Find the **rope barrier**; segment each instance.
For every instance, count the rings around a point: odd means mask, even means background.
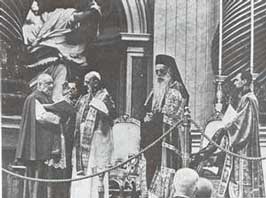
[[[162,135],[153,142],[139,152],[123,162],[120,163],[114,166],[94,174],[89,175],[80,177],[79,178],[63,179],[48,179],[34,178],[25,176],[18,174],[15,173],[4,168],[2,168],[2,171],[7,174],[26,180],[33,181],[51,183],[73,182],[90,178],[104,174],[120,167],[126,164],[132,160],[138,157],[145,152],[158,143],[165,137],[171,133],[174,129],[180,125],[183,121],[180,121],[177,123],[169,129]],[[251,161],[258,161],[265,160],[266,158],[266,157],[249,157],[240,155],[236,153],[234,153],[224,148],[219,145],[204,133],[202,129],[194,120],[190,119],[191,123],[198,129],[202,136],[208,140],[209,142],[222,151],[232,156]]]
[[[194,120],[190,119],[191,123],[194,124],[197,129],[199,129],[199,131],[204,138],[205,138],[212,144],[219,149],[227,154],[228,154],[235,157],[243,159],[250,161],[261,161],[266,159],[266,157],[249,157],[240,155],[232,152],[224,148],[219,145],[204,133],[202,129]]]
[[[130,161],[138,157],[146,151],[152,147],[156,144],[160,142],[163,138],[170,134],[174,129],[180,125],[183,121],[181,120],[169,129],[162,135],[153,142],[143,149],[138,153],[134,155],[128,159],[115,166],[109,168],[97,173],[77,178],[65,179],[47,179],[35,178],[19,175],[21,174],[17,174],[4,168],[2,168],[2,171],[7,174],[26,180],[33,181],[49,183],[58,183],[69,182],[73,182],[90,178],[101,175],[107,172],[109,172],[122,166],[126,164]]]

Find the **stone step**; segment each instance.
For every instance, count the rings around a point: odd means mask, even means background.
[[[260,119],[260,123],[266,125],[266,112],[260,112],[259,119]],[[264,105],[266,108],[266,103]],[[266,126],[265,127],[266,129]]]
[[[261,147],[266,147],[266,126],[260,126],[260,143]]]
[[[266,133],[266,126],[260,126],[260,131]]]
[[[5,125],[9,125],[10,124],[15,125],[19,125],[21,120],[21,116],[19,115],[3,115],[1,116],[2,128],[4,124]]]

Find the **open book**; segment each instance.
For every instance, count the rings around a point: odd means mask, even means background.
[[[109,114],[109,111],[107,107],[104,102],[96,98],[93,98],[90,103],[90,107],[91,106],[98,110],[107,115]]]
[[[237,116],[238,115],[236,111],[231,105],[230,103],[225,113],[224,114],[223,119],[222,117],[222,122],[224,126],[225,126],[230,123],[232,123]]]
[[[204,133],[210,138],[212,138],[215,133],[219,130],[226,127],[227,125],[231,123],[237,118],[238,114],[234,108],[229,104],[229,105],[222,119],[222,120],[213,121],[207,124],[205,128],[205,132]],[[201,147],[203,148],[208,145],[209,142],[205,137],[202,141]]]
[[[68,116],[72,115],[76,112],[75,108],[71,104],[64,100],[62,100],[55,103],[51,104],[45,104],[44,107],[47,111],[50,111],[57,114],[62,115],[68,115]]]

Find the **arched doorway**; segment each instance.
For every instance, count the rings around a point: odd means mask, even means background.
[[[88,69],[95,69],[101,72],[106,85],[113,96],[117,106],[119,115],[127,114],[138,119],[141,117],[140,107],[141,107],[151,86],[152,52],[152,44],[151,40],[152,30],[152,10],[153,4],[152,0],[110,0],[103,3],[103,9],[104,15],[100,25],[99,35],[96,41],[88,52],[88,59],[89,65]],[[2,125],[4,146],[2,146],[3,152],[3,167],[7,167],[9,163],[13,162],[14,158],[14,154],[18,138],[20,117],[17,111],[10,116],[2,116],[2,120],[5,125]],[[3,58],[0,62],[1,68],[6,58],[6,54],[2,53]],[[31,6],[29,1],[23,11],[27,10]],[[17,79],[11,79],[17,89]],[[20,97],[21,107],[24,99]],[[3,190],[8,185],[5,181]],[[2,52],[2,43],[1,43],[0,51]],[[1,25],[0,30],[5,29]],[[14,92],[10,94],[14,97]],[[6,195],[7,191],[2,194]],[[9,105],[8,111],[11,109]],[[17,53],[12,53],[12,56]],[[72,7],[67,5],[65,7]]]
[[[99,34],[97,40],[93,45],[88,54],[88,61],[90,66],[101,73],[106,86],[108,88],[115,100],[119,115],[127,114],[140,120],[142,112],[140,110],[143,104],[151,85],[152,71],[152,44],[151,40],[152,26],[151,18],[152,8],[147,6],[147,1],[143,0],[139,1],[113,0],[103,5],[103,17],[99,29]]]

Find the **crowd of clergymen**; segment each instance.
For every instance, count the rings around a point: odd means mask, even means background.
[[[38,78],[37,89],[27,97],[23,109],[21,129],[18,147],[17,148],[16,158],[26,164],[28,171],[28,176],[38,178],[50,178],[54,179],[63,178],[74,178],[95,173],[105,169],[110,162],[112,154],[111,122],[113,116],[114,104],[106,89],[101,83],[101,76],[98,72],[92,71],[84,76],[84,85],[87,89],[87,94],[78,97],[76,83],[66,82],[63,89],[66,101],[70,104],[75,104],[77,111],[75,123],[71,123],[71,117],[64,115],[64,109],[60,109],[58,113],[52,111],[54,102],[50,99],[53,92],[53,80],[51,76],[47,74],[41,74]],[[174,192],[172,198],[187,198],[202,197],[206,198],[211,196],[213,187],[211,182],[204,178],[199,178],[198,174],[195,170],[187,168],[180,168],[175,174],[171,184],[169,182],[169,191]],[[70,186],[58,184],[48,184],[45,188],[43,183],[34,183],[29,184],[29,191],[30,197],[59,197],[63,195],[62,191],[66,190],[66,195],[73,197],[87,196],[88,197],[98,197],[99,178],[95,177],[90,180],[84,180],[74,183]],[[156,70],[161,70],[162,75],[157,71],[157,76],[163,77],[168,74],[163,71],[168,71],[168,66],[157,64]],[[60,140],[60,134],[55,131],[60,130],[56,127],[61,124],[63,128]],[[68,138],[67,131],[74,131],[74,135]],[[72,147],[67,146],[71,140]],[[61,173],[67,171],[67,176]],[[32,140],[32,136],[36,137],[35,141]],[[65,137],[63,141],[62,137],[62,133]],[[152,193],[147,196],[153,197]],[[107,182],[103,181],[106,187]],[[65,148],[61,147],[64,143]],[[147,171],[150,166],[147,165]],[[67,115],[68,110],[65,109]],[[159,163],[163,164],[163,160]],[[38,122],[31,122],[34,120]]]

